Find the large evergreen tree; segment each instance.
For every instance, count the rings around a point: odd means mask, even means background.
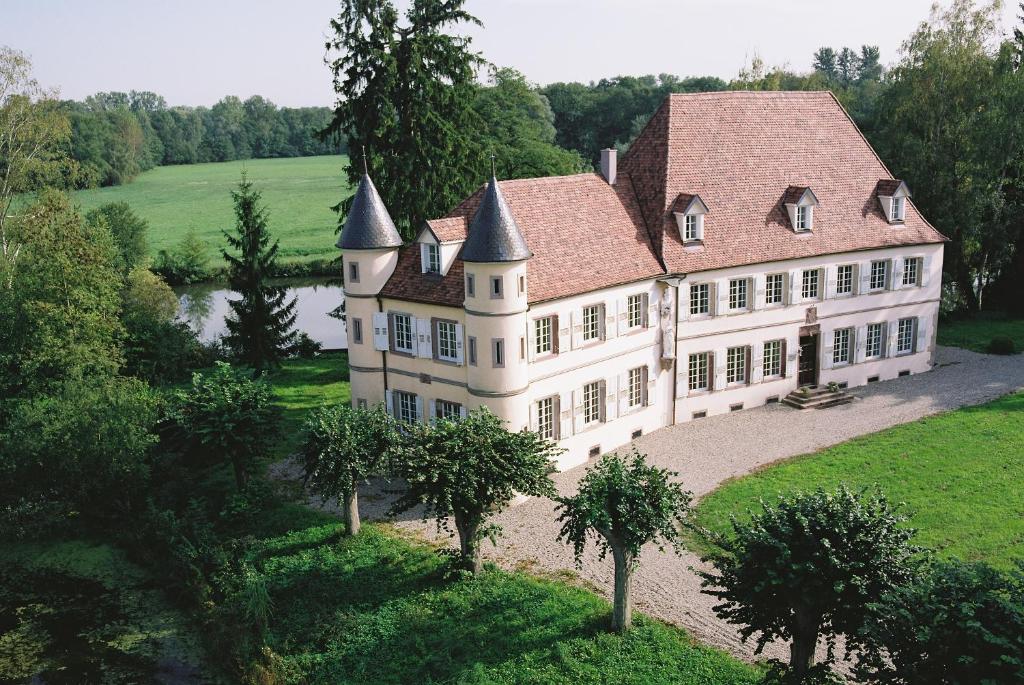
[[[237,189],[232,193],[237,221],[235,234],[224,232],[230,249],[238,252],[237,256],[222,248],[222,253],[229,266],[229,285],[241,298],[230,301],[231,312],[225,321],[228,331],[225,342],[239,361],[259,371],[276,365],[287,353],[294,342],[295,300],[285,301],[287,289],[270,285],[267,281],[275,266],[278,249],[278,240],[272,242],[267,223],[267,213],[261,202],[261,195],[244,173]]]
[[[352,153],[366,147],[366,165],[400,231],[408,239],[424,220],[445,214],[479,184],[486,174],[486,151],[472,143],[480,126],[474,110],[475,70],[484,60],[469,50],[470,38],[444,32],[463,23],[481,24],[462,8],[466,0],[413,0],[402,23],[392,0],[343,0],[339,16],[331,22],[333,33],[326,45],[338,101],[328,132],[345,137]],[[364,159],[354,159],[347,172],[353,187],[361,177]]]

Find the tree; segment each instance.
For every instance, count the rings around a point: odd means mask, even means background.
[[[838,74],[837,69],[836,54],[834,49],[830,47],[824,46],[814,53],[814,57],[813,68],[824,75],[830,82],[835,80]]]
[[[261,379],[253,380],[246,373],[219,361],[211,372],[193,374],[191,388],[176,391],[171,416],[211,458],[228,460],[232,466],[238,491],[243,491],[247,486],[252,466],[267,453],[278,432],[280,416],[273,402],[273,393],[268,384]]]
[[[229,247],[239,252],[236,256],[223,249],[222,254],[228,264],[228,281],[232,289],[240,295],[239,299],[230,301],[231,313],[226,320],[227,334],[224,341],[239,361],[258,371],[277,365],[287,354],[295,338],[294,326],[296,299],[286,302],[287,288],[271,286],[266,282],[275,269],[279,244],[276,239],[271,245],[271,236],[268,229],[266,209],[261,205],[261,195],[243,173],[238,189],[232,193],[237,221],[235,236],[224,231]]]
[[[180,243],[170,251],[162,249],[158,252],[154,267],[155,271],[159,273],[172,285],[186,285],[204,280],[210,276],[209,259],[207,255],[207,243],[200,238],[194,227],[190,226],[186,231]]]
[[[881,79],[882,73],[882,67],[880,61],[880,50],[878,46],[862,45],[860,55],[858,59],[858,69],[857,78],[858,82],[871,81],[877,81]]]
[[[360,518],[358,504],[358,483],[373,475],[381,473],[398,450],[400,437],[392,418],[380,407],[370,410],[354,409],[346,404],[313,410],[305,424],[305,438],[300,451],[302,457],[305,483],[324,500],[335,499],[342,508],[347,535],[357,535],[360,529]]]
[[[799,681],[811,671],[819,635],[826,637],[831,662],[836,635],[855,636],[864,624],[871,604],[912,578],[912,557],[917,550],[908,543],[914,531],[902,526],[908,518],[880,494],[854,493],[842,485],[835,493],[817,492],[780,498],[773,506],[762,502],[763,511],[751,514],[750,521],[732,520],[732,536],[715,536],[719,548],[701,559],[714,565],[714,572],[700,572],[706,592],[722,601],[713,609],[720,618],[739,626],[743,640],[758,632],[756,654],[775,639],[791,640],[789,674]]]
[[[119,269],[126,274],[142,263],[148,251],[146,235],[148,231],[148,222],[134,213],[126,202],[116,202],[102,205],[86,214],[87,222],[105,221],[118,249],[120,260]]]
[[[645,456],[634,449],[632,457],[626,460],[616,454],[606,455],[583,476],[576,495],[558,500],[559,522],[563,523],[558,538],[573,545],[577,563],[580,563],[587,540],[596,532],[599,555],[603,559],[611,550],[615,569],[612,627],[614,631],[627,631],[632,625],[631,581],[644,545],[655,541],[661,551],[668,544],[678,551],[681,541],[682,524],[689,511],[692,494],[672,480],[679,474],[646,464]]]
[[[853,50],[848,47],[843,47],[836,56],[836,62],[837,76],[840,84],[844,87],[849,87],[856,80],[860,70],[860,60],[858,54]]]
[[[453,517],[460,542],[461,563],[472,574],[481,571],[480,542],[485,538],[494,539],[501,529],[486,522],[509,505],[516,495],[551,496],[555,491],[549,475],[554,469],[551,461],[561,450],[552,443],[527,430],[514,433],[507,430],[500,419],[482,406],[460,420],[438,419],[434,425],[416,423],[405,425],[406,445],[396,467],[396,474],[407,482],[407,487],[391,509],[392,515],[423,505],[423,519],[436,518],[439,529],[451,533],[446,518]]]
[[[479,185],[487,172],[486,151],[473,146],[481,126],[472,108],[475,89],[475,69],[483,63],[479,55],[469,51],[470,38],[445,30],[480,22],[463,9],[466,0],[412,0],[402,26],[392,0],[344,0],[338,17],[330,22],[333,34],[327,42],[328,61],[338,99],[328,133],[347,139],[349,151],[367,150],[366,159],[354,159],[348,168],[348,179],[353,187],[358,183],[365,163],[401,233],[408,239],[428,219],[443,215]],[[408,182],[413,173],[417,182]]]

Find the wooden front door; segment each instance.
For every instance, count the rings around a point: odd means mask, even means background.
[[[814,385],[817,383],[818,371],[818,335],[806,335],[800,337],[800,347],[798,365],[798,382],[799,386]]]

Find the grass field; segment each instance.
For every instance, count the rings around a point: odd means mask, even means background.
[[[298,444],[303,423],[309,411],[319,406],[346,403],[350,402],[350,390],[347,352],[324,353],[315,359],[292,359],[285,362],[281,368],[271,373],[268,378],[274,389],[278,403],[283,409],[283,437],[278,457],[284,457],[291,453]]]
[[[1024,466],[1024,393],[1018,393],[981,406],[967,408],[899,426],[772,466],[754,474],[727,483],[699,503],[697,522],[714,530],[728,532],[731,513],[744,518],[746,509],[759,509],[759,497],[770,503],[778,494],[812,490],[819,486],[830,489],[842,481],[854,488],[878,484],[892,500],[906,503],[913,515],[911,525],[919,530],[914,543],[936,550],[942,555],[989,562],[1004,568],[1012,567],[1012,559],[1024,559],[1024,487],[1020,487]]]
[[[1024,318],[1018,318],[998,312],[983,312],[973,317],[941,321],[938,330],[938,344],[943,345],[960,347],[983,353],[988,352],[989,343],[994,337],[1005,336],[1013,340],[1017,353],[1024,351]]]
[[[149,244],[151,253],[177,245],[189,227],[194,227],[201,239],[207,242],[210,257],[220,261],[219,249],[223,243],[222,229],[231,229],[235,222],[230,192],[237,187],[243,168],[262,194],[269,211],[269,225],[273,234],[281,240],[281,261],[296,262],[335,258],[337,254],[335,230],[338,216],[329,209],[350,193],[343,173],[347,159],[343,156],[319,156],[302,158],[260,159],[231,162],[159,167],[141,174],[130,184],[75,192],[75,197],[85,211],[108,202],[124,201],[150,223]]]

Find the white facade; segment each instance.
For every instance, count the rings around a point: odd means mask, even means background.
[[[629,443],[634,437],[674,423],[777,401],[803,383],[859,385],[929,370],[932,361],[941,284],[942,244],[930,244],[854,252],[657,278],[546,302],[528,305],[529,261],[501,264],[465,264],[466,276],[474,282],[461,307],[440,306],[372,296],[395,269],[394,251],[346,252],[345,261],[362,261],[360,283],[346,286],[352,397],[355,406],[387,403],[389,411],[420,420],[485,405],[509,422],[509,428],[542,430],[566,449],[557,466],[563,470]],[[692,301],[703,283],[708,285],[708,313],[698,313]],[[698,371],[704,354],[708,370],[691,384],[691,354]],[[799,377],[801,337],[814,360],[805,351],[805,379]],[[780,366],[765,359],[766,341]],[[778,290],[781,274],[782,303],[769,302]]]

